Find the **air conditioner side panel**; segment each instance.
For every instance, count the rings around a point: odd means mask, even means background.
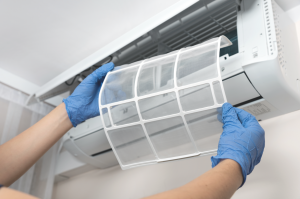
[[[242,26],[238,26],[238,28],[243,35],[244,41],[244,56],[243,67],[250,81],[262,97],[282,114],[292,112],[300,109],[300,97],[299,88],[297,88],[297,79],[299,79],[300,73],[299,51],[296,33],[296,29],[292,22],[275,2],[271,0],[257,0],[253,1],[243,1]],[[284,40],[285,41],[284,54],[281,44]],[[283,33],[283,31],[288,31],[288,33]],[[289,59],[286,63],[284,59]],[[285,54],[289,54],[289,56],[285,56]],[[294,54],[294,56],[290,56],[290,54]]]
[[[288,84],[282,74],[277,58],[271,60],[254,63],[244,67],[245,71],[251,82],[259,93],[260,93],[262,97],[275,107],[283,114],[295,111],[300,109],[300,97],[298,93],[288,85]]]
[[[288,15],[274,2],[273,5],[275,22],[277,42],[278,52],[278,61],[282,72],[287,82],[294,90],[300,94],[300,87],[299,83],[300,77],[300,51],[298,43],[299,43],[299,38],[298,38],[296,25]]]
[[[250,0],[252,1],[243,0],[242,2],[240,16],[238,19],[238,33],[239,41],[242,45],[239,45],[239,51],[244,54],[244,63],[247,63],[255,61],[255,59],[268,56],[268,49],[266,44],[267,42],[267,33],[265,29],[264,14],[263,10],[264,6],[264,0]]]

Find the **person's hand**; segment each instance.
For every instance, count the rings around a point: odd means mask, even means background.
[[[75,128],[79,123],[80,123],[90,118],[100,115],[99,108],[98,100],[100,89],[105,78],[106,74],[114,68],[114,64],[112,62],[106,64],[102,66],[96,70],[82,81],[68,98],[63,100],[66,106],[66,109],[70,120]]]
[[[241,186],[245,183],[247,175],[251,173],[256,165],[260,162],[264,150],[265,144],[265,132],[253,115],[243,110],[236,108],[232,107],[232,105],[228,103],[225,103],[222,108],[223,132],[220,138],[217,155],[211,158],[212,163],[212,167],[215,167],[221,160],[226,159],[231,159],[237,162],[241,166],[243,177],[243,183]]]

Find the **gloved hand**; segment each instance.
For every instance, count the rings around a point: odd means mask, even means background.
[[[236,108],[232,107],[232,105],[228,103],[225,103],[222,108],[223,132],[220,138],[217,154],[216,156],[211,157],[212,165],[214,167],[223,159],[231,159],[237,162],[241,166],[242,170],[243,178],[243,182],[241,186],[245,183],[247,175],[251,173],[256,165],[260,162],[264,150],[265,144],[265,132],[253,115],[243,110]]]
[[[79,123],[80,123],[90,118],[100,115],[99,108],[98,100],[100,89],[105,78],[106,74],[114,68],[114,64],[112,62],[106,64],[102,66],[96,70],[82,81],[68,98],[63,100],[65,104],[66,108],[69,118],[75,128]]]

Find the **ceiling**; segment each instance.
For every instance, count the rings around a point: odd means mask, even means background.
[[[30,0],[0,0],[1,4],[0,11],[0,68],[29,81],[39,86],[43,85],[61,73],[92,54],[120,36],[153,16],[179,1],[179,0],[113,0],[54,0],[50,1]],[[275,0],[286,10],[300,4],[300,0]]]
[[[0,13],[0,68],[12,73],[33,83],[39,86],[44,84],[56,76],[109,43],[134,27],[175,3],[179,0],[114,0],[54,0],[50,1],[30,0],[1,0]]]

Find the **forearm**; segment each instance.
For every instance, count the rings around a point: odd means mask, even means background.
[[[232,160],[226,159],[221,162],[214,168],[199,177],[191,182],[183,186],[173,190],[149,197],[146,199],[229,199],[235,192],[239,188],[243,181],[242,173],[239,164]]]
[[[67,114],[64,103],[63,103],[57,107],[50,113],[37,123],[25,131],[20,134],[9,141],[0,146],[0,183],[6,186],[10,185],[27,171],[37,160],[59,140],[72,126]]]
[[[4,187],[0,189],[0,198],[3,199],[21,199],[19,198],[24,199],[39,199],[35,197],[18,191]]]

